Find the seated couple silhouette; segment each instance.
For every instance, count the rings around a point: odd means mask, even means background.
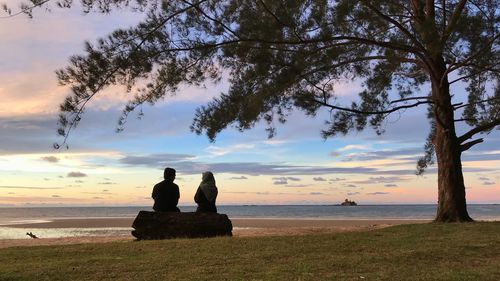
[[[159,212],[181,212],[177,206],[180,196],[179,187],[174,182],[176,175],[176,170],[172,168],[165,168],[164,173],[164,180],[154,186],[152,194],[154,201],[153,210]],[[212,212],[216,213],[217,209],[215,204],[218,193],[214,176],[212,172],[207,171],[202,174],[202,180],[198,188],[194,197],[194,200],[198,205],[196,212]]]

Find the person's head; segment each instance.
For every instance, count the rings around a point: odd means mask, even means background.
[[[202,173],[202,182],[211,182],[211,181],[215,182],[215,179],[213,173],[209,171],[207,171]]]
[[[172,168],[167,167],[164,171],[164,178],[165,180],[173,182],[175,180],[176,174],[176,170]]]

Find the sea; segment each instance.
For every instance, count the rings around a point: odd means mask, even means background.
[[[134,218],[140,210],[152,211],[151,206],[131,206],[127,207],[0,207],[0,239],[30,239],[25,232],[31,232],[45,238],[86,236],[130,235],[131,228],[118,227],[102,228],[62,228],[56,229],[32,227],[28,229],[8,227],[7,225],[49,222],[56,219],[103,218]],[[366,205],[350,206],[328,205],[244,205],[218,206],[218,212],[226,214],[231,218],[287,219],[334,220],[431,220],[435,217],[437,206],[430,204],[426,205]],[[483,221],[500,221],[500,204],[468,204],[468,211],[472,218]],[[196,206],[180,206],[181,212],[191,212],[195,210]]]

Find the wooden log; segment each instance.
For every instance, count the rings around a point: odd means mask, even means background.
[[[158,212],[140,211],[132,225],[134,229],[131,234],[139,240],[150,240],[176,238],[196,238],[220,236],[232,236],[232,224],[227,215],[214,213],[203,213],[187,212],[183,213],[177,212]]]

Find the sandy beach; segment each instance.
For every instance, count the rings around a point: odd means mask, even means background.
[[[238,237],[292,235],[297,235],[362,231],[367,231],[390,226],[404,224],[425,223],[429,221],[415,220],[336,220],[314,219],[271,219],[249,218],[232,218],[233,228],[233,236]],[[28,228],[77,228],[128,227],[132,226],[133,218],[88,218],[84,219],[59,219],[48,222],[26,224],[4,225],[3,227],[30,229]],[[55,245],[90,243],[99,243],[127,241],[133,241],[135,237],[131,236],[90,236],[34,239],[0,239],[0,248],[20,246]]]

